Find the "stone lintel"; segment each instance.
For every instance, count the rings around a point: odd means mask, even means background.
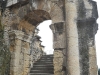
[[[53,50],[60,50],[61,51],[65,49],[66,48],[56,48]]]
[[[32,35],[28,35],[21,31],[15,30],[11,31],[10,30],[9,35],[10,39],[15,39],[16,38],[27,42],[31,43],[31,41]]]

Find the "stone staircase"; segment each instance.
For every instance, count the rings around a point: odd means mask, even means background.
[[[34,64],[33,68],[31,68],[30,73],[30,75],[54,75],[54,71],[53,62],[53,55],[46,55],[42,56],[40,60],[39,60],[35,63]]]

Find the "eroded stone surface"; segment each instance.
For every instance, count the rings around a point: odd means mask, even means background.
[[[54,67],[54,75],[80,75],[89,75],[87,74],[93,75],[97,75],[97,70],[96,57],[95,50],[94,35],[96,34],[98,26],[97,27],[96,19],[98,18],[96,2],[95,2],[91,0],[80,0],[82,1],[76,0],[28,0],[8,0],[7,6],[6,4],[5,4],[7,0],[4,1],[2,0],[0,4],[2,11],[2,17],[1,22],[4,26],[4,34],[5,44],[9,47],[11,54],[11,60],[10,71],[10,75],[26,75],[29,73],[30,69],[36,61],[44,54],[41,46],[39,45],[41,44],[40,37],[35,35],[37,34],[36,29],[36,28],[39,24],[45,20],[50,20],[50,18],[53,22],[51,26],[49,27],[52,29],[53,35],[53,39],[54,57],[53,61]]]

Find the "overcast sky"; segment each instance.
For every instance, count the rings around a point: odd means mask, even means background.
[[[99,29],[95,37],[96,42],[96,46],[97,58],[97,62],[99,69],[100,67],[100,19],[99,17],[97,21],[99,25],[99,28],[97,29]],[[100,16],[100,0],[93,0],[97,2],[98,9],[98,13]]]
[[[51,23],[50,19],[49,21],[45,21],[38,26],[38,27],[40,30],[39,35],[42,36],[41,40],[43,41],[42,44],[47,47],[45,47],[45,52],[48,54],[53,54],[53,39],[52,34],[53,36],[51,29],[50,30],[49,26]],[[97,58],[97,62],[99,69],[100,67],[100,53],[99,55],[100,51],[100,31],[99,29],[95,37],[96,42],[96,46]],[[100,0],[93,0],[97,2],[98,9],[98,13],[100,13]],[[100,23],[100,19],[99,17],[97,21],[98,23],[99,25]],[[45,28],[44,26],[45,24]]]

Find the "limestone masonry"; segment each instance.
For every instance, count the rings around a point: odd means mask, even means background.
[[[38,31],[39,31],[36,27],[42,22],[46,20],[52,20],[52,24],[50,26],[51,29],[53,34],[53,44],[54,52],[53,57],[54,75],[98,75],[97,71],[98,71],[96,56],[95,41],[95,35],[98,29],[98,25],[96,21],[98,17],[97,6],[96,2],[91,0],[0,0],[0,75],[30,75],[30,70],[34,65],[34,63],[40,59],[46,53],[42,50],[45,48],[41,44],[42,41],[40,39],[41,37],[37,35]]]

